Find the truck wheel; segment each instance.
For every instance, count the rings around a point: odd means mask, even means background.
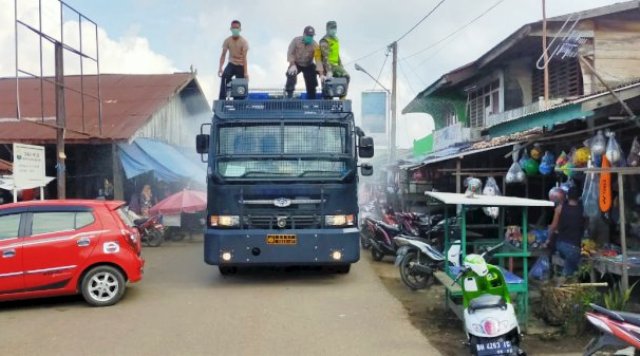
[[[125,292],[126,283],[122,272],[111,266],[104,265],[94,267],[85,274],[82,280],[81,287],[81,292],[86,302],[93,306],[109,306],[117,303],[123,296]]]
[[[221,275],[226,276],[227,276],[238,273],[237,272],[237,268],[236,267],[226,266],[219,266],[219,271]]]
[[[411,267],[414,264],[418,264],[425,263],[425,261],[420,261],[417,253],[413,251],[407,253],[400,263],[400,275],[402,280],[410,289],[415,290],[423,289],[427,287],[430,281],[432,276],[424,273],[413,271]]]
[[[384,253],[383,253],[374,247],[372,247],[371,250],[371,254],[374,261],[382,261],[382,260],[384,257]]]
[[[336,273],[341,274],[348,274],[350,271],[351,264],[345,264],[344,265],[340,265],[336,267]]]

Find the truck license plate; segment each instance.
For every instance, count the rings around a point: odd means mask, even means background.
[[[266,243],[272,245],[293,245],[297,244],[297,236],[292,234],[269,234],[266,238]]]

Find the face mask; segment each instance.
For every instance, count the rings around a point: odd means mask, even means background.
[[[231,31],[233,37],[238,37],[240,34],[241,30],[237,28],[232,28]]]
[[[329,29],[327,32],[330,37],[336,37],[337,31],[337,29]]]
[[[303,36],[303,42],[308,45],[312,43],[313,41],[313,36],[305,36],[307,35]]]

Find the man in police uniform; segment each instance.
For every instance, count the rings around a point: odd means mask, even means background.
[[[291,98],[297,82],[297,76],[301,71],[304,77],[307,94],[307,99],[316,99],[316,88],[318,84],[316,72],[322,76],[323,74],[323,67],[320,61],[321,57],[318,43],[312,38],[316,35],[313,26],[306,26],[303,32],[303,36],[294,37],[288,48],[287,59],[289,63],[289,68],[286,73],[287,79],[285,89],[288,98]]]
[[[335,77],[342,77],[346,78],[348,83],[350,81],[350,77],[348,73],[344,68],[339,54],[340,46],[337,36],[337,25],[336,21],[329,21],[326,25],[327,34],[319,41],[321,52],[322,62],[325,72],[326,78]]]

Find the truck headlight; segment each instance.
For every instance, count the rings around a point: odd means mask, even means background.
[[[352,214],[348,215],[329,215],[325,216],[325,225],[330,226],[353,226],[354,224],[354,216],[355,215]]]
[[[213,227],[232,227],[239,226],[240,222],[240,218],[239,216],[229,215],[212,215],[210,218],[210,225]]]

